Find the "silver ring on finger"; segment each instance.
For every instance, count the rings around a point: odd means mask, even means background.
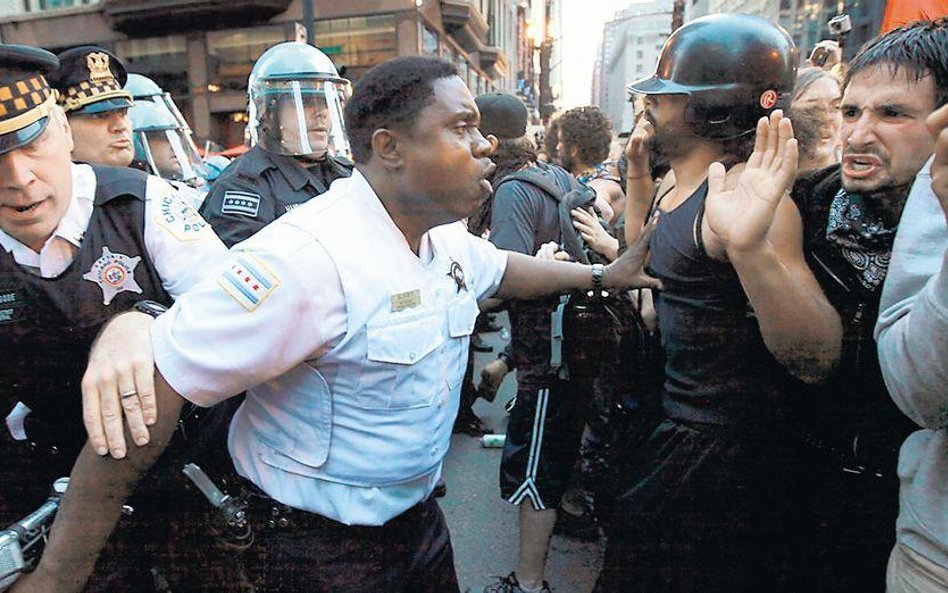
[[[124,400],[138,395],[138,391],[134,389],[126,391],[120,392],[120,397]]]

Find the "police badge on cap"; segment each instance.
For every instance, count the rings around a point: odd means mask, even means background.
[[[55,55],[39,48],[21,45],[0,44],[0,154],[25,146],[34,140],[45,130],[51,111],[55,105],[55,93],[50,87],[44,75],[57,67],[59,62]]]
[[[56,71],[50,74],[50,84],[60,92],[59,103],[67,114],[90,114],[128,108],[133,105],[131,94],[123,88],[127,80],[127,73],[121,61],[113,54],[103,48],[95,46],[81,46],[64,51],[58,55],[60,66]]]

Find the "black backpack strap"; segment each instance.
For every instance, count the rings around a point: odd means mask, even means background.
[[[529,169],[515,172],[505,177],[498,186],[510,180],[517,180],[531,184],[543,191],[552,197],[557,203],[561,202],[562,198],[566,193],[574,188],[574,182],[577,187],[579,182],[570,176],[570,189],[564,189],[552,179],[535,171]]]
[[[579,205],[576,200],[566,198],[571,194],[588,192],[593,196],[591,189],[581,184],[574,177],[568,176],[570,187],[566,189],[562,188],[555,180],[534,171],[525,170],[513,173],[505,177],[498,186],[510,180],[516,180],[533,185],[555,200],[557,204],[558,217],[560,230],[560,241],[562,249],[567,252],[574,261],[586,264],[590,263],[583,238],[574,226],[570,210]]]

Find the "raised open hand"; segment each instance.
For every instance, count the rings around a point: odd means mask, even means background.
[[[654,133],[654,129],[649,121],[642,118],[636,125],[629,138],[625,151],[628,164],[627,178],[639,178],[651,174],[648,147],[648,142]]]
[[[600,222],[598,217],[590,206],[585,209],[577,207],[570,211],[573,219],[573,226],[577,229],[588,246],[598,253],[604,256],[610,261],[616,259],[618,252],[619,244],[617,239],[609,234]]]
[[[926,124],[935,141],[935,154],[931,169],[932,181],[932,189],[940,203],[947,219],[948,219],[948,106],[944,106],[931,114],[926,120]]]
[[[790,120],[779,110],[775,110],[768,118],[762,118],[758,121],[754,150],[733,189],[725,189],[725,167],[720,163],[714,163],[709,167],[708,188],[705,217],[708,226],[729,254],[755,250],[765,245],[780,200],[790,188],[796,176],[798,152]]]

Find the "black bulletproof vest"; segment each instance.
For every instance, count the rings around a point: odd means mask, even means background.
[[[0,367],[0,404],[5,414],[19,400],[31,408],[37,419],[55,430],[57,443],[76,453],[85,439],[81,418],[80,383],[94,338],[103,325],[113,316],[129,309],[135,302],[148,299],[171,305],[171,299],[164,289],[145,248],[144,225],[146,174],[132,169],[95,166],[97,186],[93,213],[74,260],[58,277],[46,279],[26,271],[4,250],[0,250],[0,346],[4,362]]]
[[[707,182],[673,211],[662,213],[650,243],[650,273],[663,282],[663,291],[657,293],[656,304],[662,344],[666,354],[666,374],[663,403],[667,414],[678,419],[717,424],[732,424],[762,420],[773,408],[778,365],[764,345],[756,318],[751,309],[736,272],[730,264],[713,260],[704,250],[700,231],[707,191]]]

